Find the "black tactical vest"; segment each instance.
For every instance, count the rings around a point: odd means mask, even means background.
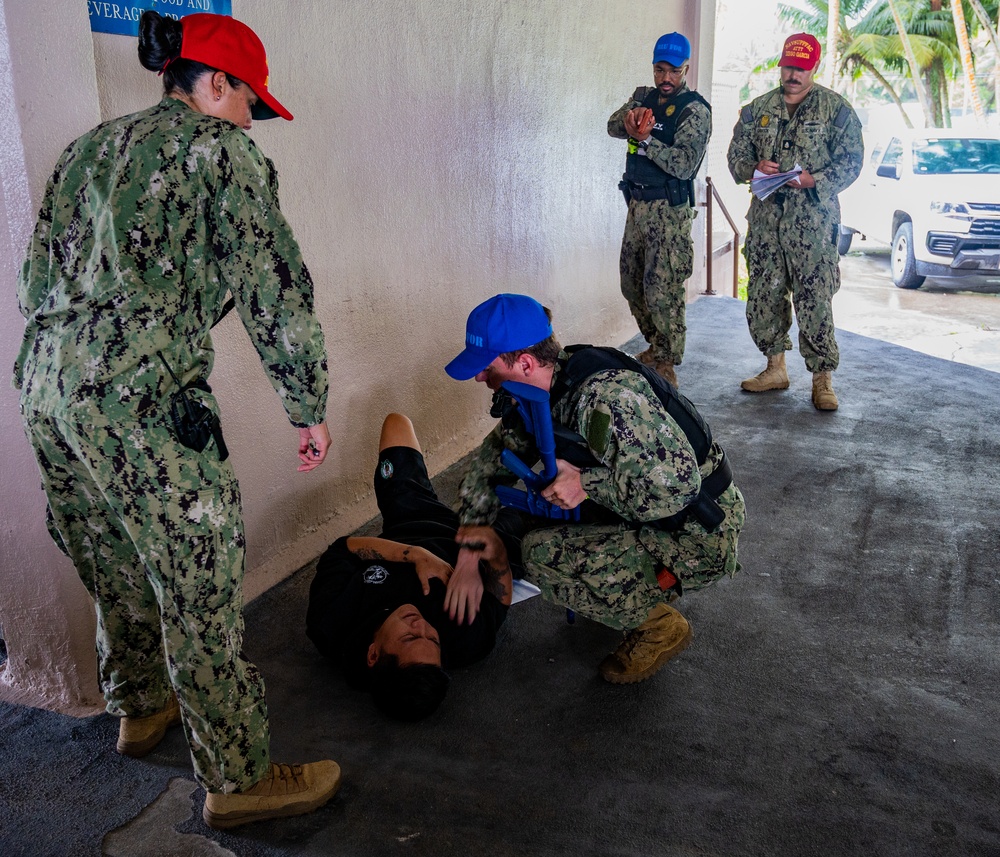
[[[679,118],[689,104],[696,101],[701,102],[711,111],[710,105],[700,94],[692,90],[688,90],[667,100],[665,104],[660,104],[659,91],[652,86],[641,100],[641,106],[651,108],[655,121],[651,136],[669,147],[673,143]],[[655,165],[644,155],[629,153],[626,158],[626,166],[623,180],[631,184],[646,187],[666,187],[669,181],[681,181]]]
[[[550,392],[550,401],[553,407],[562,399],[577,390],[588,378],[599,372],[614,369],[623,369],[640,373],[651,386],[670,416],[677,422],[695,453],[699,466],[704,463],[712,444],[711,431],[691,402],[652,369],[620,351],[612,348],[573,344],[565,349],[571,356],[560,372]],[[579,467],[591,467],[599,465],[582,436],[559,424],[554,424],[556,443],[556,456]]]
[[[620,369],[637,372],[646,379],[669,414],[679,426],[693,449],[699,467],[705,462],[713,442],[711,431],[692,403],[649,367],[616,349],[586,345],[574,345],[564,348],[571,356],[561,370],[550,391],[550,401],[552,406],[575,391],[591,376],[601,371]],[[692,503],[678,514],[656,521],[636,522],[634,526],[652,526],[668,530],[677,529],[693,516],[709,531],[715,530],[726,516],[715,501],[732,482],[732,471],[724,453],[721,462],[709,476],[703,479],[700,493]],[[555,455],[579,468],[604,467],[591,452],[585,439],[578,433],[554,421],[553,428],[556,446]],[[505,425],[510,425],[509,419],[520,419],[516,408],[508,408],[503,415]],[[500,416],[499,409],[493,416]]]

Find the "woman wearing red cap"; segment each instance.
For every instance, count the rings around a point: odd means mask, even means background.
[[[118,751],[136,757],[152,751],[170,725],[183,721],[197,779],[207,792],[204,819],[215,828],[310,811],[329,800],[339,785],[340,769],[332,760],[298,767],[271,764],[263,683],[255,667],[242,656],[242,586],[245,546],[238,484],[228,460],[215,401],[207,384],[214,357],[210,329],[223,313],[228,291],[297,432],[300,472],[322,464],[330,444],[325,418],[328,382],[324,338],[313,311],[313,285],[290,229],[278,208],[276,169],[244,132],[256,118],[293,117],[269,92],[266,52],[252,29],[228,16],[196,14],[179,21],[146,11],[140,23],[139,58],[142,65],[163,75],[165,96],[155,107],[98,126],[66,148],[50,179],[19,281],[17,297],[28,324],[15,369],[25,427],[37,458],[48,498],[52,536],[73,561],[96,604],[100,679],[109,712],[121,718]]]

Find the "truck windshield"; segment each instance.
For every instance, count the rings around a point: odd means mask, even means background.
[[[956,174],[993,173],[1000,172],[1000,139],[952,138],[928,138],[913,140],[913,170],[915,174],[935,174],[939,175]]]

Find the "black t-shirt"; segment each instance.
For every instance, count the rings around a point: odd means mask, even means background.
[[[307,634],[321,652],[341,665],[349,682],[363,688],[367,681],[367,652],[374,634],[391,612],[404,604],[413,604],[440,635],[443,667],[462,667],[484,658],[492,650],[499,627],[505,619],[508,608],[489,592],[483,594],[480,610],[472,624],[456,625],[444,610],[445,584],[437,579],[430,582],[430,594],[425,597],[413,564],[363,560],[347,550],[346,537],[338,539],[321,557],[311,586],[307,616]],[[437,498],[421,454],[410,447],[393,447],[381,452],[375,475],[376,496],[384,525],[380,538],[424,548],[453,566],[459,553],[455,538],[459,523],[456,513]],[[514,576],[520,576],[520,539],[524,526],[517,512],[504,508],[493,526],[505,544]]]
[[[445,585],[437,579],[431,581],[429,595],[424,596],[421,584],[412,564],[361,559],[347,550],[346,537],[337,540],[322,556],[311,588],[306,632],[323,654],[339,663],[351,684],[364,687],[367,674],[366,656],[375,632],[393,611],[404,604],[413,604],[440,635],[443,668],[466,666],[485,657],[493,648],[497,632],[509,609],[488,592],[484,592],[479,613],[471,624],[458,625],[449,618],[444,608]],[[442,555],[429,544],[420,544],[437,555]],[[417,544],[419,539],[411,538],[404,543]],[[454,547],[453,532],[448,542]]]

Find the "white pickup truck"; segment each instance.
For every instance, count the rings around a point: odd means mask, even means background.
[[[894,284],[901,288],[918,288],[928,276],[941,279],[990,276],[1000,278],[1000,132],[994,129],[919,129],[896,133],[876,142],[857,181],[841,194],[842,216],[839,245],[841,255],[849,250],[855,233],[872,240],[891,245],[891,270]]]

